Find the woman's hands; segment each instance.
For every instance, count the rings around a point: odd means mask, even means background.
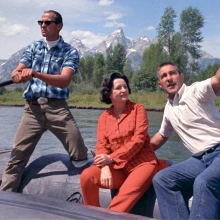
[[[100,179],[101,185],[107,188],[111,188],[113,185],[113,181],[112,174],[110,170],[109,166],[105,166],[101,168],[101,175]]]
[[[109,163],[110,165],[113,161],[109,155],[103,154],[99,154],[94,157],[94,165],[95,165],[101,168],[101,175],[100,179],[101,185],[102,185],[107,188],[111,188],[113,185],[113,181],[112,174],[108,165]]]
[[[109,155],[103,154],[99,154],[95,156],[94,161],[94,165],[98,166],[99,167],[104,167],[104,166],[112,163],[113,161]]]

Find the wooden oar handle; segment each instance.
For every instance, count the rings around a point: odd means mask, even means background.
[[[5,81],[1,83],[0,82],[0,87],[6,86],[14,83],[13,80],[7,80],[9,81]]]

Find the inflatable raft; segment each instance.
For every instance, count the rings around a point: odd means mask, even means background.
[[[73,203],[56,199],[46,198],[41,196],[27,195],[19,193],[14,193],[10,192],[0,191],[0,211],[1,215],[0,219],[13,220],[28,220],[32,219],[41,220],[39,219],[48,220],[65,220],[69,219],[74,220],[101,220],[105,219],[116,220],[139,220],[150,219],[145,217],[141,216],[134,215],[126,213],[115,212],[104,208],[100,208]]]
[[[71,160],[67,154],[50,154],[42,156],[37,155],[33,154],[26,168],[25,168],[21,183],[18,192],[34,196],[40,197],[39,199],[39,203],[45,200],[40,198],[49,198],[49,203],[54,199],[56,200],[65,201],[65,203],[69,202],[80,204],[83,204],[83,199],[80,184],[80,175],[82,171],[93,163],[93,158],[91,154],[87,160],[76,162]],[[160,219],[160,215],[153,187],[151,187],[142,197],[131,211],[130,213],[140,217],[144,217]],[[106,208],[109,204],[114,193],[114,191],[104,189],[100,189],[100,203],[102,208]],[[6,167],[7,162],[10,156],[10,152],[0,154],[0,179]],[[83,213],[77,213],[80,214],[85,214],[84,212],[91,212],[85,208],[89,206],[83,206],[85,209],[81,209]],[[7,195],[3,195],[8,198],[12,198],[13,201],[15,196]],[[26,197],[20,197],[21,201],[26,201]],[[96,213],[99,213],[99,209],[96,208]],[[97,214],[100,218],[101,214]],[[93,219],[99,219],[97,218],[90,218]],[[19,194],[17,193],[11,193],[14,194]],[[79,219],[84,219],[80,217]],[[2,198],[1,194],[0,198]]]

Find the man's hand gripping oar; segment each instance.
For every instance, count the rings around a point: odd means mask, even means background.
[[[12,73],[11,80],[5,81],[1,83],[0,82],[0,87],[6,86],[14,83],[18,84],[20,83],[24,83],[31,79],[32,79],[33,75],[33,71],[32,69],[28,69],[26,68],[22,70],[18,69],[15,69]]]

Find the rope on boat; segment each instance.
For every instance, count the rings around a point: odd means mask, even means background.
[[[0,151],[0,154],[7,153],[7,152],[11,152],[13,150],[2,150],[4,151]]]

